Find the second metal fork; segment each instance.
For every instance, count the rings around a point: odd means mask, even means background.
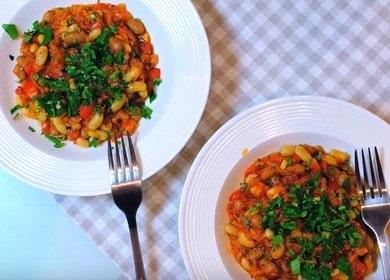
[[[115,203],[125,214],[128,222],[132,246],[134,262],[137,280],[146,280],[142,257],[138,235],[136,217],[136,213],[142,201],[141,177],[135,151],[130,135],[127,133],[128,150],[126,147],[126,143],[121,135],[121,144],[119,145],[115,136],[114,152],[116,153],[113,154],[111,142],[108,139],[108,148],[109,174],[110,178],[112,195]],[[121,145],[122,147],[121,152],[119,146]]]
[[[363,221],[372,229],[376,236],[378,243],[383,267],[384,279],[390,279],[390,274],[389,245],[387,242],[387,238],[386,229],[390,221],[390,203],[388,190],[386,186],[382,167],[376,146],[374,149],[374,156],[372,156],[370,147],[368,150],[367,158],[362,148],[361,152],[361,164],[363,172],[363,178],[360,172],[359,154],[357,150],[355,150],[355,172],[358,186],[360,191],[362,202],[361,212]],[[366,160],[368,157],[369,168],[367,168]]]

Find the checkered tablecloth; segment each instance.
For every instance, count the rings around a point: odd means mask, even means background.
[[[286,1],[234,0],[193,0],[205,26],[211,47],[213,71],[210,97],[202,119],[190,141],[175,159],[162,170],[145,182],[145,188],[143,204],[139,212],[139,228],[146,271],[150,279],[188,279],[179,247],[177,222],[180,197],[185,178],[192,162],[204,143],[219,127],[236,114],[256,104],[278,97],[301,94],[329,96],[350,101],[390,121],[390,1],[356,1],[352,0],[336,1],[310,1],[294,0]],[[124,216],[115,206],[110,196],[83,198],[55,196],[56,200],[96,243],[123,271],[123,278],[135,278],[127,226]]]

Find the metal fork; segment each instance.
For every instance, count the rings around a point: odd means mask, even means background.
[[[361,149],[361,162],[363,173],[363,179],[360,172],[359,154],[357,150],[355,150],[355,172],[357,180],[357,184],[361,196],[362,202],[361,213],[362,211],[362,218],[366,225],[372,229],[378,242],[381,257],[384,276],[384,279],[390,279],[390,262],[389,245],[386,239],[386,228],[389,224],[390,220],[390,207],[389,192],[386,186],[382,167],[377,148],[374,146],[374,156],[372,156],[370,147],[368,150],[368,154],[366,156],[363,149]],[[368,159],[369,165],[369,169],[367,168],[366,159]]]
[[[114,149],[114,155],[113,152],[113,148],[110,140],[109,139],[108,144],[109,177],[110,177],[112,195],[115,203],[124,213],[127,219],[130,233],[136,275],[136,279],[141,280],[146,280],[137,229],[136,213],[142,201],[141,178],[139,166],[137,160],[135,151],[132,140],[129,134],[127,134],[128,148],[126,146],[123,136],[121,136],[121,144],[119,144],[115,136]],[[119,146],[122,146],[121,152]]]

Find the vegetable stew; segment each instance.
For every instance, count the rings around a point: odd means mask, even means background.
[[[274,279],[345,280],[349,279],[358,280],[362,279],[374,270],[376,255],[376,245],[366,230],[360,218],[360,203],[353,172],[349,164],[349,154],[338,150],[331,150],[328,154],[321,146],[297,145],[282,146],[280,151],[258,159],[246,169],[241,187],[232,193],[226,206],[229,222],[224,228],[229,240],[230,251],[238,263],[255,279],[261,280]]]
[[[156,98],[155,87],[160,84],[160,69],[156,67],[159,60],[158,56],[154,51],[150,36],[141,20],[133,17],[124,4],[116,5],[100,3],[89,5],[75,5],[63,8],[55,8],[46,12],[41,21],[35,21],[29,31],[23,34],[20,54],[16,59],[14,74],[21,80],[16,90],[16,106],[12,109],[12,113],[19,112],[40,122],[43,134],[58,147],[62,147],[61,141],[69,140],[82,147],[94,147],[114,135],[119,136],[126,133],[133,134],[141,118],[151,119],[152,109],[144,104],[148,98],[152,101]]]

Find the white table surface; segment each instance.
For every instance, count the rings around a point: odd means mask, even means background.
[[[0,208],[0,279],[12,280],[31,279],[120,279],[121,271],[95,244],[78,225],[76,225],[62,207],[54,200],[52,195],[40,190],[35,189],[15,179],[0,169],[0,195],[1,199]]]

